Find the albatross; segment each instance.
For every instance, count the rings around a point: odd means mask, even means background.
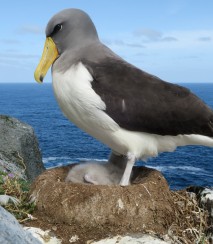
[[[109,147],[117,155],[125,155],[127,163],[119,185],[125,186],[129,184],[132,170],[136,160],[144,160],[151,157],[155,157],[162,152],[173,152],[178,146],[199,145],[213,147],[213,111],[201,100],[188,89],[165,81],[142,70],[129,63],[117,55],[100,41],[95,26],[87,13],[78,9],[65,9],[52,17],[46,26],[46,40],[42,56],[34,75],[36,81],[42,82],[48,70],[52,65],[52,80],[54,93],[59,105],[66,117],[80,128]]]

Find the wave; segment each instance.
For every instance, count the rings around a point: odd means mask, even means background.
[[[211,174],[209,174],[209,172],[201,168],[192,166],[170,166],[172,165],[168,166],[160,166],[146,165],[146,167],[152,168],[162,172],[163,173],[172,172],[174,173],[176,171],[180,173],[184,173],[180,171],[184,171],[186,172],[187,170],[187,174],[198,174],[199,172],[199,175],[207,176],[211,176]]]
[[[49,169],[57,167],[65,166],[81,162],[95,161],[100,163],[103,162],[107,162],[107,159],[105,158],[84,158],[80,157],[72,158],[68,156],[63,156],[59,157],[53,156],[49,156],[51,157],[45,157],[43,158],[43,162],[46,168]],[[183,171],[187,172],[187,174],[198,174],[205,176],[210,176],[209,172],[199,167],[190,166],[184,165],[172,166],[174,165],[165,165],[155,166],[148,164],[147,164],[144,166],[155,169],[163,173],[172,173],[176,172],[183,173]],[[138,163],[137,166],[139,166],[142,164]]]
[[[47,169],[51,169],[52,168],[64,166],[81,162],[95,161],[98,162],[105,162],[108,160],[106,159],[100,159],[94,158],[96,159],[86,158],[72,158],[67,156],[57,157],[52,156],[48,157],[43,157],[43,159],[42,159],[44,164]]]
[[[43,157],[42,160],[44,164],[50,162],[55,161],[58,160],[56,161],[61,160],[68,160],[71,158],[69,157],[64,156],[62,157],[56,157],[50,156],[52,157]]]
[[[76,158],[77,160],[82,161],[93,161],[102,162],[106,162],[109,160],[105,159],[98,159],[94,158],[96,159],[86,158]]]
[[[147,165],[145,166],[151,168],[161,171],[174,170],[195,171],[203,171],[203,169],[198,167],[188,166],[180,166],[182,165],[178,166],[159,166]]]

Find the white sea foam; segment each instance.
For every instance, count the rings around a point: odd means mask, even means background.
[[[180,166],[182,165],[178,166],[160,166],[146,165],[146,167],[152,168],[157,170],[160,171],[164,172],[167,171],[179,170],[183,171],[198,172],[198,171],[200,172],[204,172],[204,170],[200,168],[191,166]]]
[[[51,157],[45,157],[43,158],[43,162],[46,168],[50,169],[52,168],[64,166],[76,163],[83,162],[95,161],[98,162],[107,162],[107,159],[104,158],[102,159],[80,158],[71,158],[67,156],[57,157],[49,156]]]
[[[82,162],[83,161],[87,161],[85,162],[90,161],[104,162],[107,162],[109,160],[105,159],[98,159],[94,158],[96,159],[86,158],[75,158],[78,160]]]
[[[70,160],[70,157],[62,156],[64,157],[56,157],[50,156],[52,157],[46,157],[42,158],[44,164],[55,161],[66,160]]]
[[[49,164],[50,165],[46,164],[45,166],[48,170],[49,169],[60,167],[65,166],[76,163],[77,162],[70,162],[62,163],[58,162],[60,163],[55,163],[51,165]]]

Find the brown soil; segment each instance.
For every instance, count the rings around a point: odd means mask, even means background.
[[[185,193],[176,193],[170,192],[167,182],[160,172],[143,167],[138,167],[134,169],[131,185],[125,187],[117,186],[101,186],[85,184],[79,184],[65,183],[64,180],[70,167],[63,167],[46,171],[36,179],[31,188],[31,194],[36,198],[37,211],[32,215],[38,219],[25,224],[29,226],[39,227],[44,230],[50,229],[61,239],[63,244],[67,244],[72,236],[78,235],[79,239],[76,243],[85,243],[89,240],[99,240],[103,238],[120,234],[147,233],[156,233],[160,236],[170,233],[179,236],[183,228],[187,227],[186,221],[190,222],[190,226],[193,227],[197,224],[203,228],[203,224],[200,225],[199,218],[192,216],[192,220],[186,216],[186,212],[182,211],[182,205],[187,205],[188,198]],[[192,233],[187,237],[187,232],[183,237],[189,242],[179,242],[182,243],[193,243],[194,237]],[[203,221],[207,218],[203,211],[200,215]],[[191,209],[198,210],[195,208],[191,207]]]

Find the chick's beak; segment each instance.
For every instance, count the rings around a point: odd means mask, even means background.
[[[53,63],[59,55],[57,48],[54,42],[51,37],[47,37],[45,43],[42,56],[40,61],[35,71],[34,76],[35,80],[40,83],[44,81],[43,80],[48,70]]]

